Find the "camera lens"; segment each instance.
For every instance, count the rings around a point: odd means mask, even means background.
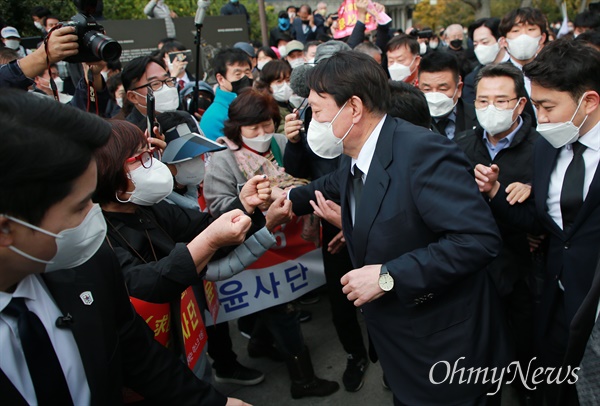
[[[96,31],[89,31],[84,34],[83,41],[87,48],[91,51],[93,55],[102,60],[107,61],[117,60],[121,56],[122,48],[118,42]]]

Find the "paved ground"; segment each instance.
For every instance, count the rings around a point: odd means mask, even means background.
[[[289,392],[289,377],[284,363],[279,363],[266,359],[254,359],[249,357],[246,350],[248,340],[241,336],[234,321],[230,324],[234,349],[238,355],[238,360],[244,365],[258,369],[264,372],[266,376],[265,381],[258,385],[250,387],[225,384],[214,384],[224,394],[242,399],[256,406],[263,405],[293,405],[297,406],[328,405],[358,406],[367,405],[392,405],[392,395],[390,391],[384,389],[381,382],[382,372],[379,363],[370,365],[366,375],[366,380],[362,389],[354,393],[346,392],[343,388],[341,378],[346,365],[346,355],[339,342],[331,320],[329,305],[325,294],[321,294],[319,303],[311,305],[303,305],[302,308],[311,311],[314,318],[309,322],[301,324],[306,343],[311,352],[313,363],[317,376],[330,380],[336,380],[340,385],[340,390],[331,396],[323,398],[307,398],[296,400],[292,399]],[[367,332],[362,319],[363,332]]]
[[[263,371],[266,376],[265,381],[258,385],[248,387],[226,384],[214,384],[225,395],[239,398],[256,406],[286,405],[301,406],[366,406],[393,405],[392,393],[382,387],[382,371],[379,363],[369,365],[364,385],[360,391],[354,393],[346,392],[343,387],[341,378],[346,365],[346,355],[339,342],[331,320],[329,304],[325,293],[321,293],[319,302],[312,305],[303,305],[302,309],[312,311],[313,319],[309,322],[301,324],[306,344],[311,352],[313,363],[317,376],[330,380],[336,380],[340,385],[340,389],[331,396],[323,398],[307,398],[296,400],[292,399],[289,390],[290,385],[287,370],[284,363],[279,363],[266,359],[255,359],[249,357],[246,348],[248,340],[241,335],[235,322],[230,323],[232,338],[238,359],[242,364]],[[504,388],[502,399],[502,406],[518,406],[519,404],[510,388]],[[359,316],[366,342],[366,329],[362,316]]]

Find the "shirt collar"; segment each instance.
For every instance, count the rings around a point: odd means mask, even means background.
[[[516,134],[521,128],[523,124],[523,120],[521,116],[519,114],[518,119],[519,123],[517,127],[510,133],[507,136],[497,142],[501,142],[504,140],[506,140],[507,145],[511,145]],[[491,140],[490,142],[487,135],[487,131],[484,130],[483,135],[483,140],[491,144]]]
[[[378,139],[387,115],[384,115],[383,117],[373,130],[365,142],[360,151],[357,159],[352,158],[351,165],[351,173],[354,174],[354,164],[362,171],[364,175],[365,180],[374,154]]]
[[[26,277],[18,283],[14,293],[0,292],[0,312],[2,312],[12,299],[14,297],[21,297],[30,300],[35,300],[35,293],[34,284],[39,282],[35,279],[38,275],[32,274]]]
[[[577,140],[582,144],[586,146],[586,147],[595,151],[600,151],[600,120],[592,129],[582,136]]]

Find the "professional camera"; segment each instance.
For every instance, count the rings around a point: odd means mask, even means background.
[[[433,35],[433,31],[430,29],[419,30],[417,29],[413,29],[410,33],[409,35],[420,39],[430,39]]]
[[[63,27],[68,26],[75,27],[75,33],[78,37],[79,49],[79,53],[64,60],[72,63],[88,62],[96,62],[101,60],[108,61],[116,60],[120,57],[122,50],[121,45],[116,41],[104,34],[104,27],[97,23],[91,14],[95,11],[97,0],[75,0],[74,2],[79,12],[78,14],[72,17],[71,21],[61,23]]]

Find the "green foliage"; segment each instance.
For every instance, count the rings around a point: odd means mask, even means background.
[[[0,15],[7,25],[11,25],[15,27],[23,37],[39,35],[40,33],[33,24],[30,14],[32,8],[39,5],[43,5],[51,10],[52,13],[60,17],[63,21],[68,19],[76,13],[76,9],[71,0],[0,0]]]

